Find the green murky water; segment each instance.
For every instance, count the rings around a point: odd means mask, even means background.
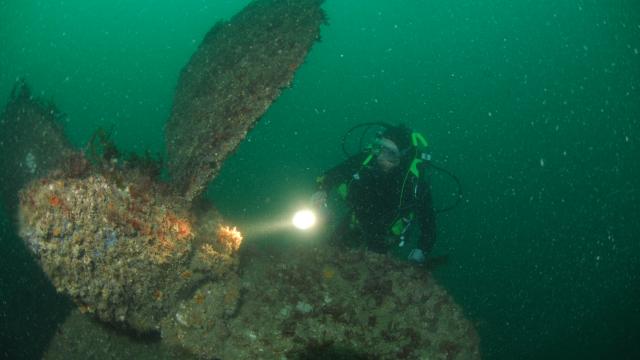
[[[640,356],[640,274],[640,38],[640,6],[633,0],[535,1],[417,1],[328,1],[324,5],[330,22],[297,74],[292,88],[284,92],[229,161],[208,193],[230,220],[247,224],[290,210],[291,204],[309,195],[316,175],[341,160],[340,137],[350,126],[367,121],[404,122],[427,135],[435,162],[456,173],[464,185],[465,204],[440,216],[436,255],[449,254],[450,262],[435,273],[478,326],[486,359],[569,359],[636,358]],[[37,93],[54,101],[69,117],[64,127],[75,145],[83,145],[97,126],[112,128],[117,144],[127,150],[163,153],[163,124],[168,117],[178,73],[211,25],[220,18],[228,18],[248,2],[235,0],[166,2],[138,1],[4,1],[0,1],[0,96],[4,103],[16,78],[24,75]],[[69,304],[57,298],[12,231],[9,218],[3,213],[0,234],[0,358],[38,358],[56,324]],[[435,200],[446,204],[451,187],[446,178],[434,178]]]

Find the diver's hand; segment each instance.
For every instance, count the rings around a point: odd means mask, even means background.
[[[424,264],[426,260],[426,254],[420,249],[416,248],[411,251],[408,257],[408,260],[417,264]]]
[[[323,190],[319,190],[312,195],[310,200],[313,207],[318,208],[322,208],[327,206],[327,192]]]

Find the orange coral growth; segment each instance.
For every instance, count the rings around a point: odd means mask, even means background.
[[[182,219],[177,219],[175,222],[174,227],[174,231],[177,232],[179,238],[181,239],[189,236],[193,233],[191,231],[191,227],[190,223],[186,220]]]
[[[62,205],[62,201],[59,197],[55,195],[51,195],[49,198],[49,204],[54,207],[58,207]]]
[[[185,256],[190,250],[190,243],[187,241],[177,241],[182,240],[191,239],[194,235],[191,229],[191,225],[189,220],[178,218],[173,213],[169,212],[156,220],[158,225],[154,232],[151,226],[142,227],[143,234],[148,235],[153,234],[156,240],[152,249],[151,254],[155,261],[161,264],[166,263],[171,256]]]
[[[161,228],[176,233],[178,239],[184,239],[193,235],[191,226],[190,222],[186,219],[177,218],[176,216],[170,213],[164,217],[162,221]]]
[[[228,251],[232,252],[233,251],[237,251],[241,244],[243,239],[242,235],[235,227],[231,228],[227,226],[221,226],[218,231],[218,242],[225,247]]]

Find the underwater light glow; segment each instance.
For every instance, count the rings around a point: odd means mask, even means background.
[[[292,224],[298,229],[303,230],[307,230],[313,226],[316,222],[316,217],[314,212],[308,209],[304,209],[296,212],[292,219]]]

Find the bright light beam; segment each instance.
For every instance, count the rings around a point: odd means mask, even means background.
[[[304,209],[296,212],[292,219],[292,223],[297,229],[302,230],[307,230],[314,226],[316,222],[316,216],[314,212],[308,209]]]

